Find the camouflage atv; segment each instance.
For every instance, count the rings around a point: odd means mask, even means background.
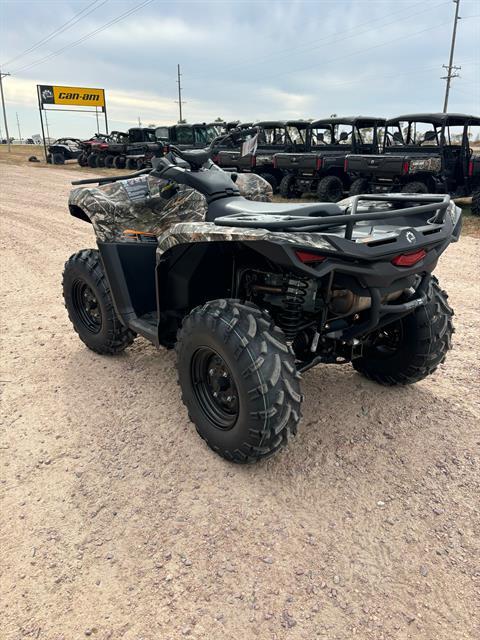
[[[69,202],[70,214],[93,225],[99,250],[84,249],[67,260],[63,276],[63,293],[68,314],[79,337],[90,349],[101,354],[119,354],[141,335],[157,346],[176,349],[178,376],[184,404],[201,437],[216,453],[233,462],[248,463],[273,455],[296,433],[301,414],[301,374],[318,364],[351,364],[362,375],[385,386],[414,383],[433,373],[444,360],[451,344],[453,311],[432,272],[449,243],[459,238],[462,214],[447,195],[403,194],[357,195],[337,203],[279,204],[268,202],[272,190],[262,178],[253,174],[229,175],[209,160],[215,148],[214,142],[205,150],[181,150],[173,145],[169,155],[154,160],[154,167],[126,178],[98,178],[98,186],[73,189]]]

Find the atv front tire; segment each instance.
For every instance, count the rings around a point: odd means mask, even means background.
[[[479,216],[480,216],[480,191],[475,191],[472,196],[471,211],[472,215]]]
[[[402,187],[402,193],[423,194],[428,193],[428,189],[427,185],[423,182],[419,181],[413,181],[406,184]]]
[[[72,255],[65,264],[63,275],[63,293],[65,305],[70,319],[76,332],[87,347],[100,354],[117,354],[133,343],[136,334],[122,325],[115,312],[111,294],[98,251],[87,249]]]
[[[176,346],[177,366],[183,401],[199,434],[214,451],[228,460],[237,463],[248,463],[269,457],[285,445],[291,435],[295,435],[300,417],[301,394],[299,381],[300,375],[296,370],[293,352],[286,342],[283,332],[275,326],[269,316],[251,303],[242,303],[236,300],[214,300],[194,309],[185,319],[178,333]]]
[[[317,188],[317,196],[320,202],[338,202],[343,196],[344,187],[342,181],[336,176],[326,176],[319,181]]]
[[[452,320],[454,313],[447,301],[448,297],[447,293],[440,289],[437,278],[432,277],[427,289],[425,304],[406,316],[371,334],[368,344],[364,347],[362,356],[353,360],[351,365],[366,377],[376,382],[387,386],[412,384],[421,380],[432,374],[445,359],[447,352],[451,347],[451,339],[454,330]]]

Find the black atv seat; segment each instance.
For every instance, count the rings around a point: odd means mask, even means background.
[[[206,217],[206,221],[213,222],[216,218],[234,214],[273,215],[286,215],[290,216],[315,217],[341,215],[345,211],[336,203],[293,204],[275,203],[254,201],[248,200],[242,197],[236,197],[217,200],[210,204]]]
[[[176,152],[182,159],[189,163],[192,168],[201,168],[210,158],[211,150],[207,148],[208,149],[202,149],[182,150]]]

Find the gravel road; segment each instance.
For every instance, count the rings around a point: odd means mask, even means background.
[[[62,301],[60,282],[63,263],[75,250],[95,246],[91,227],[67,215],[66,202],[71,179],[85,173],[52,167],[1,165],[1,382],[3,386],[1,456],[1,639],[74,640],[89,636],[102,640],[253,639],[284,640],[325,638],[329,640],[372,639],[454,640],[480,638],[479,499],[480,394],[478,368],[480,241],[468,236],[449,248],[437,272],[456,311],[454,345],[446,363],[431,378],[409,388],[384,389],[362,378],[349,367],[320,366],[304,375],[304,415],[298,437],[276,458],[254,466],[234,467],[213,454],[196,434],[178,397],[174,353],[155,349],[141,338],[121,357],[101,357],[85,348],[69,325]]]

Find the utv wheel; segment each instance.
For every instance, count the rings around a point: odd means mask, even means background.
[[[46,161],[48,164],[52,164],[52,156],[49,152],[46,157]]]
[[[101,168],[105,167],[105,156],[101,155],[98,155],[97,158],[97,165],[95,165],[99,168]]]
[[[420,181],[413,181],[406,184],[402,187],[402,193],[423,194],[428,193],[428,188],[426,184]]]
[[[99,255],[98,251],[89,249],[78,252],[71,256],[65,264],[63,275],[63,293],[65,305],[70,319],[76,332],[87,347],[100,354],[116,354],[121,352],[133,342],[136,334],[122,325],[115,312],[111,294]]]
[[[63,165],[65,162],[65,158],[63,154],[61,153],[53,153],[52,158],[53,164],[58,165]]]
[[[336,176],[326,176],[319,181],[317,189],[317,196],[320,202],[337,202],[343,197],[344,187],[342,181]]]
[[[480,216],[480,191],[477,191],[473,193],[471,206],[471,211],[472,215],[479,216]]]
[[[112,155],[107,155],[105,158],[105,165],[104,163],[105,168],[112,168],[114,164],[114,159],[116,158]]]
[[[88,166],[92,168],[96,168],[97,166],[98,158],[97,154],[93,153],[91,153],[88,157],[87,162]]]
[[[144,159],[140,158],[136,161],[136,166],[137,170],[141,170],[145,168],[145,163]]]
[[[354,368],[368,378],[383,385],[411,384],[423,379],[434,372],[445,359],[447,352],[451,347],[451,340],[454,329],[452,321],[453,311],[447,302],[448,296],[446,292],[441,290],[435,277],[432,277],[426,293],[427,299],[425,304],[412,313],[370,335],[368,343],[364,348],[362,357],[354,359],[352,363]]]
[[[296,180],[295,176],[287,176],[289,175],[283,177],[280,183],[279,190],[280,195],[286,199],[297,198],[301,197],[301,193],[296,187]]]
[[[246,463],[269,457],[286,444],[290,436],[296,433],[302,398],[300,393],[299,374],[296,370],[293,352],[286,343],[284,333],[273,324],[269,316],[254,305],[233,300],[215,300],[193,310],[184,320],[176,339],[177,366],[183,401],[199,434],[215,452],[232,462]]]
[[[274,174],[268,173],[261,173],[260,176],[264,179],[271,185],[274,194],[278,191],[278,182],[277,178]]]
[[[114,165],[116,169],[123,169],[125,168],[126,160],[124,156],[116,156],[114,160]]]
[[[349,196],[353,196],[358,195],[371,193],[371,189],[370,184],[368,180],[363,178],[356,178],[352,183],[349,190]]]
[[[137,162],[135,158],[128,157],[130,158],[126,158],[126,169],[131,170],[133,170],[137,168]]]
[[[84,167],[88,165],[88,155],[85,153],[81,153],[77,160],[78,164],[82,167]]]

